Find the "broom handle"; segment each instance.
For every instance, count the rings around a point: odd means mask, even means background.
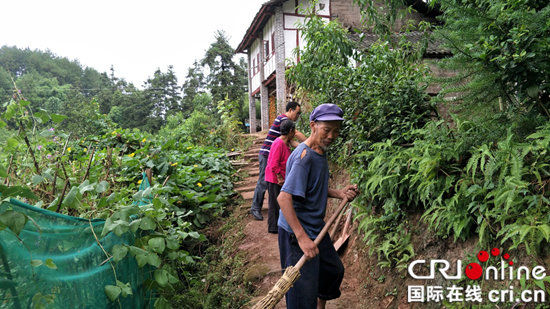
[[[337,210],[327,222],[317,237],[314,241],[314,242],[317,247],[326,234],[330,227],[334,222],[346,205],[348,201],[347,197],[342,200]],[[306,256],[304,254],[294,267],[295,269],[299,270],[305,264],[306,260]]]

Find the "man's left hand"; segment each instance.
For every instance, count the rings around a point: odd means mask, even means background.
[[[356,189],[358,188],[357,184],[353,185],[349,185],[342,189],[341,192],[341,198],[343,199],[347,197],[347,198],[349,202],[353,201],[356,196],[361,193]]]

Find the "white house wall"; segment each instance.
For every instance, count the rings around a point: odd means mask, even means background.
[[[268,43],[269,47],[268,56],[266,59],[264,67],[264,78],[268,78],[276,69],[275,55],[274,51],[276,47],[274,44],[274,40],[275,24],[275,18],[276,17],[272,16],[267,23],[263,30],[263,40]]]
[[[297,39],[296,34],[297,34],[297,30],[285,30],[284,34],[285,42],[285,58],[290,60],[291,58],[292,62],[296,63],[296,58],[293,52],[293,51],[296,47],[297,43]]]
[[[258,56],[260,52],[260,42],[257,38],[251,45],[251,46],[250,50],[251,54],[250,73],[252,77],[251,80],[251,92],[256,92],[256,91],[260,86],[260,75],[258,63]]]
[[[300,16],[290,15],[285,15],[284,18],[284,28],[287,29],[296,29],[298,24],[299,23],[303,24],[305,18]]]

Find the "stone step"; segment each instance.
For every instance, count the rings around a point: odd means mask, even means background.
[[[243,198],[243,199],[247,200],[251,200],[253,199],[254,191],[249,191],[247,192],[242,192],[241,195]]]
[[[259,164],[257,164],[253,166],[247,166],[247,167],[242,169],[242,171],[247,172],[249,176],[253,176],[252,173],[255,173],[255,176],[258,176],[259,174]]]
[[[261,148],[262,147],[255,147],[257,148],[252,148],[245,152],[245,156],[247,154],[254,154],[258,155]]]
[[[242,192],[241,195],[245,200],[251,200],[253,199],[254,191],[249,191],[251,192]],[[262,209],[268,209],[268,193],[266,190],[264,197],[264,201],[262,205]],[[248,207],[247,207],[248,209],[250,208]],[[264,216],[265,218],[265,215]]]
[[[240,187],[236,187],[235,189],[236,191],[241,193],[245,192],[254,191],[256,187],[256,184],[251,184],[253,185],[249,185]]]
[[[256,184],[258,179],[258,177],[248,177],[238,182],[234,183],[234,187],[240,187],[247,186],[252,184]]]
[[[258,161],[258,155],[257,153],[255,154],[245,154],[244,158],[245,160],[249,160],[250,162],[254,162]]]

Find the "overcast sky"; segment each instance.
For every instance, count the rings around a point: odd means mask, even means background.
[[[113,64],[117,78],[124,78],[138,87],[159,68],[165,73],[169,65],[173,65],[180,84],[184,81],[187,69],[194,61],[202,58],[210,44],[214,42],[214,34],[216,30],[224,30],[230,37],[230,43],[233,48],[237,47],[264,0],[157,0],[153,1],[99,0],[85,2],[70,0],[8,0],[2,2],[2,29],[0,33],[0,46],[6,45],[32,49],[49,50],[59,56],[79,61],[84,67],[89,66],[101,72],[108,72]]]

